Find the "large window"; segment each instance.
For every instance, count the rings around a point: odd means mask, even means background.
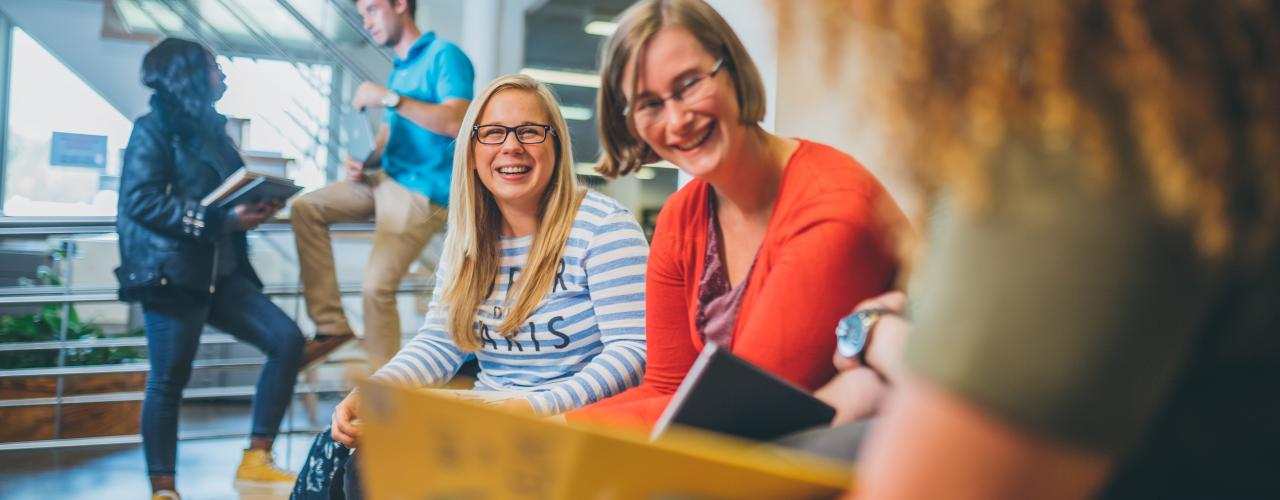
[[[9,216],[115,215],[117,196],[116,187],[122,154],[132,127],[130,121],[22,30],[15,27],[12,32],[8,111],[4,158],[3,214]],[[58,138],[58,149],[53,149],[55,134]]]
[[[9,103],[4,156],[3,216],[115,216],[122,159],[133,123],[89,85],[21,29],[14,26],[10,57]],[[294,178],[308,190],[324,186],[328,144],[330,67],[322,64],[295,64],[277,60],[219,56],[219,62],[227,76],[228,91],[216,107],[219,112],[230,117],[249,166],[274,171]],[[120,71],[118,78],[137,78],[137,71]]]
[[[332,76],[331,67],[321,64],[303,64],[260,58],[219,57],[219,61],[226,76],[227,91],[215,108],[224,115],[245,120],[247,132],[243,138],[242,149],[249,165],[263,164],[266,169],[273,163],[286,163],[284,173],[308,190],[321,187],[326,183],[325,169],[328,159],[329,93]]]

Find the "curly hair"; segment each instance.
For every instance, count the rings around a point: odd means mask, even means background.
[[[1047,151],[1075,150],[1087,160],[1081,164],[1087,178],[1104,181],[1129,168],[1144,180],[1162,215],[1191,229],[1196,245],[1207,258],[1270,248],[1280,226],[1280,28],[1280,0],[1066,0],[1039,2],[1012,0],[823,0],[821,8],[828,48],[852,36],[871,54],[895,53],[897,58],[870,91],[882,105],[896,149],[901,148],[927,201],[944,188],[957,193],[972,206],[982,206],[991,198],[991,168],[1006,141],[1031,139]],[[847,30],[853,19],[892,33],[888,38],[874,28]],[[777,2],[784,32],[793,13]],[[835,64],[842,53],[828,49],[827,59]]]
[[[168,111],[193,122],[204,122],[211,112],[214,98],[209,76],[214,55],[206,48],[198,43],[178,38],[165,38],[144,55],[141,71],[142,83],[153,90],[160,104]]]

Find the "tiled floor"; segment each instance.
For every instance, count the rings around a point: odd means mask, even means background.
[[[108,500],[148,498],[149,492],[141,444],[122,445],[0,452],[0,498],[7,500],[64,499]],[[252,499],[287,498],[288,491],[237,491],[233,484],[234,472],[247,441],[246,437],[188,440],[180,441],[178,453],[178,489],[186,499]],[[248,425],[248,404],[223,404],[184,405],[181,432],[246,432]],[[278,464],[291,470],[300,468],[314,434],[304,431],[278,437],[275,451]],[[296,429],[312,427],[296,405],[291,418]],[[321,399],[319,415],[325,421],[337,399]]]

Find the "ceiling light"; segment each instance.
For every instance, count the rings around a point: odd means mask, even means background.
[[[580,175],[597,176],[602,177],[604,176],[595,170],[595,164],[586,162],[579,162],[575,164],[575,173]]]
[[[606,37],[611,36],[616,32],[618,26],[617,22],[598,20],[588,22],[584,28],[584,32],[591,35]]]
[[[591,108],[576,106],[561,106],[560,109],[564,120],[588,121],[592,119],[595,114]]]
[[[600,83],[600,75],[593,73],[575,72],[534,68],[524,68],[519,71],[521,73],[548,84],[571,86],[590,88],[598,88]]]

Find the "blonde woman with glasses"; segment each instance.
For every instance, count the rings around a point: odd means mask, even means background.
[[[644,277],[648,248],[634,215],[616,201],[576,186],[568,130],[555,99],[546,86],[522,75],[511,75],[492,82],[471,105],[465,117],[455,155],[446,246],[426,320],[419,334],[372,378],[419,387],[435,386],[448,382],[471,355],[478,360],[480,372],[471,394],[514,411],[540,415],[558,414],[616,394],[639,383],[645,364],[644,313]],[[335,408],[330,432],[320,434],[294,491],[295,498],[326,498],[343,490],[348,498],[360,497],[350,453],[359,440],[360,397],[353,392]]]
[[[786,380],[816,390],[834,375],[831,359],[836,321],[862,300],[889,290],[898,270],[892,247],[893,231],[905,226],[905,218],[878,181],[853,158],[824,144],[773,135],[760,126],[766,107],[762,78],[738,37],[712,8],[700,0],[644,0],[620,15],[618,31],[606,43],[598,110],[605,157],[599,171],[609,176],[625,175],[648,163],[665,159],[695,178],[667,201],[657,223],[647,277],[647,333],[649,356],[644,384],[624,394],[568,415],[570,420],[594,420],[648,427],[656,421],[703,346],[714,341]]]

